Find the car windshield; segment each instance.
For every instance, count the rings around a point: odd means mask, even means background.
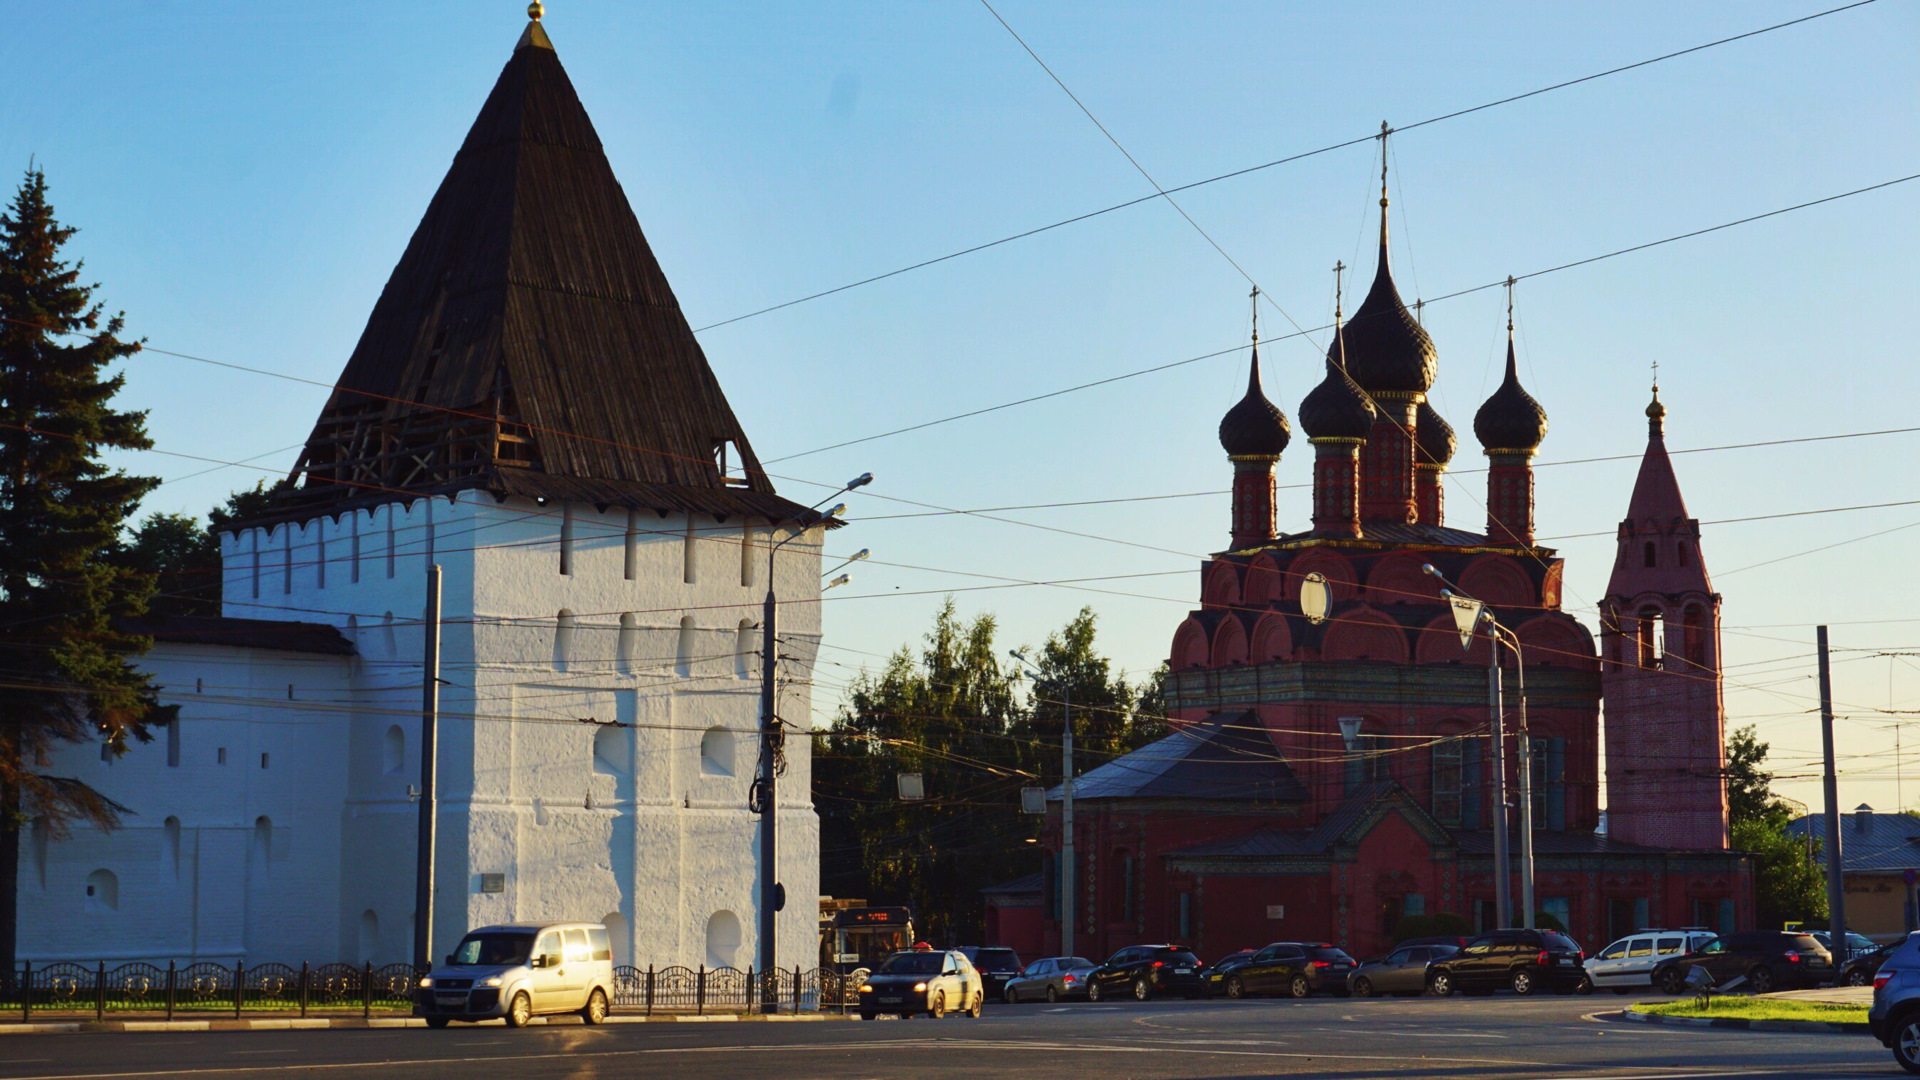
[[[1311,946],[1306,949],[1309,959],[1323,961],[1347,963],[1353,963],[1351,956],[1338,948],[1322,946]]]
[[[1824,946],[1810,934],[1799,934],[1797,935],[1790,935],[1787,944],[1789,948],[1801,951],[1809,951],[1824,950]]]
[[[1019,959],[1013,950],[1004,948],[983,948],[978,950],[971,960],[977,968],[993,971],[1005,971],[1018,970],[1020,966]]]
[[[501,932],[469,934],[462,940],[450,960],[455,966],[510,966],[526,963],[535,941],[532,933]]]
[[[1184,965],[1189,964],[1198,964],[1198,959],[1190,950],[1180,947],[1173,947],[1153,951],[1155,958],[1164,962]]]
[[[1543,939],[1546,949],[1565,952],[1581,952],[1580,948],[1576,942],[1568,936],[1553,932],[1543,933]]]
[[[915,975],[938,974],[942,971],[944,960],[943,954],[924,951],[894,953],[877,969],[876,974],[902,974]]]

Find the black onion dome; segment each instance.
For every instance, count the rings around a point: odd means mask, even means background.
[[[1418,407],[1416,418],[1416,465],[1447,465],[1457,449],[1457,439],[1454,429],[1432,407],[1427,401],[1423,400]]]
[[[1345,328],[1347,371],[1354,381],[1369,392],[1424,392],[1432,386],[1437,374],[1437,352],[1432,339],[1404,305],[1391,276],[1383,223],[1382,239],[1376,275],[1371,289]]]
[[[1363,439],[1368,436],[1375,418],[1375,409],[1363,391],[1347,373],[1342,363],[1342,332],[1336,328],[1335,340],[1326,362],[1326,376],[1301,402],[1299,414],[1302,427],[1310,439],[1334,438]]]
[[[1279,456],[1289,443],[1291,434],[1288,422],[1281,410],[1268,400],[1262,391],[1257,348],[1253,352],[1247,394],[1225,414],[1219,426],[1219,439],[1226,452],[1233,457]]]
[[[1513,346],[1510,338],[1508,347],[1505,376],[1501,384],[1475,414],[1474,430],[1483,447],[1489,450],[1536,450],[1544,439],[1548,425],[1547,416],[1537,401],[1520,386]]]

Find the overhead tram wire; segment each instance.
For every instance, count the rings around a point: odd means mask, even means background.
[[[770,465],[917,431],[1168,370],[1247,350],[1245,343],[993,405],[764,460],[763,465]],[[1541,269],[1511,277],[1515,283],[1686,240],[1918,180],[1920,172],[1724,222]],[[1423,300],[1426,305],[1506,286],[1509,279],[1504,278]],[[1293,333],[1265,339],[1270,343],[1334,329],[1330,323]]]
[[[693,332],[701,333],[888,279],[1092,219],[1164,197],[1366,143],[1378,137],[1376,132],[1195,181],[962,249],[699,327]],[[1868,5],[1877,0],[1858,1],[1734,35],[1438,115],[1400,126],[1397,130],[1408,131],[1447,121],[1787,28]]]

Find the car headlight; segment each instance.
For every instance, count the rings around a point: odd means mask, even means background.
[[[871,985],[863,984],[859,988],[859,993],[873,993],[873,988]]]
[[[498,987],[502,985],[502,978],[499,976],[493,976],[482,981],[482,985],[488,987]]]
[[[418,985],[421,988],[430,988],[434,985],[433,980],[430,976],[428,977],[423,977],[419,980]]]
[[[915,984],[913,988],[914,992],[925,992],[929,985],[925,982],[920,982]]]

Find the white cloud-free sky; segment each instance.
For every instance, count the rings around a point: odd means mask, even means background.
[[[74,2],[15,6],[0,46],[0,165],[40,164],[104,299],[155,346],[327,382],[338,373],[399,253],[525,22],[516,2]],[[979,3],[686,4],[553,0],[546,24],[690,321],[706,324],[1152,192],[1141,177]],[[1915,173],[1920,10],[1907,0],[1880,3],[1413,131],[1393,139],[1394,258],[1404,294],[1431,297]],[[879,476],[833,544],[875,552],[828,606],[831,643],[875,654],[917,639],[944,589],[989,583],[968,573],[1032,580],[1158,574],[1068,588],[958,592],[962,612],[995,611],[1009,643],[1034,642],[1091,603],[1106,647],[1129,670],[1150,670],[1197,591],[1197,560],[1226,542],[1228,468],[1213,429],[1244,384],[1244,354],[1231,353],[1138,378],[770,466],[786,492],[809,503],[859,471]],[[1523,379],[1553,418],[1543,462],[1639,453],[1650,366],[1658,360],[1675,449],[1915,426],[1914,320],[1920,181],[1522,283],[1518,303]],[[998,10],[1162,185],[1178,185],[1797,17],[1834,3],[1532,5],[1001,2]],[[701,340],[763,460],[1231,347],[1246,337],[1246,280],[1165,202],[1155,201],[705,333]],[[1791,795],[1817,803],[1812,624],[1833,623],[1845,805],[1920,803],[1920,744],[1896,763],[1896,710],[1920,708],[1920,592],[1909,569],[1920,530],[1920,505],[1708,526],[1704,551],[1725,599],[1729,723],[1759,722]],[[1183,193],[1185,209],[1304,327],[1328,320],[1336,259],[1371,277],[1378,151],[1370,142]],[[1691,511],[1707,521],[1915,499],[1917,432],[1677,457]],[[126,401],[147,409],[160,448],[285,470],[324,398],[324,389],[149,354],[133,363]],[[1593,620],[1636,463],[1631,460],[1541,468],[1538,526],[1568,557],[1568,606]],[[1426,307],[1442,363],[1435,404],[1463,434],[1462,469],[1480,466],[1470,417],[1497,381],[1504,319],[1499,290]],[[169,478],[151,508],[198,512],[265,473],[142,456],[136,467]],[[1269,394],[1291,415],[1318,375],[1323,334],[1263,349]],[[962,509],[1177,494],[1183,498],[1003,512],[1017,523],[914,512],[885,496]],[[1448,493],[1454,523],[1477,529],[1481,477],[1464,474]],[[1312,455],[1302,439],[1280,464],[1281,485],[1305,483]],[[1282,527],[1306,524],[1307,493],[1282,490]],[[842,683],[854,669],[822,664],[822,685]]]

